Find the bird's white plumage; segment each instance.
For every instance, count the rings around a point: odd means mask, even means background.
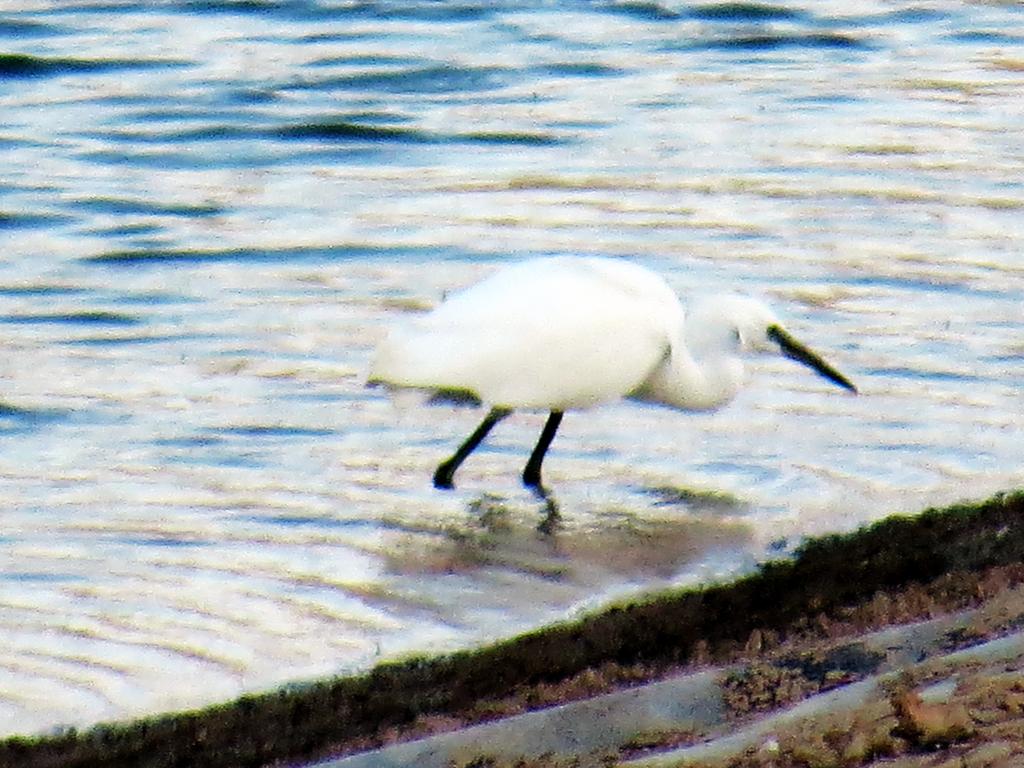
[[[485,280],[450,297],[435,310],[394,329],[379,349],[369,378],[399,386],[470,391],[489,404],[510,408],[541,408],[562,410],[587,407],[619,398],[639,387],[670,353],[675,338],[682,329],[683,311],[677,296],[662,279],[650,271],[627,262],[600,258],[559,257],[524,261],[497,272]]]

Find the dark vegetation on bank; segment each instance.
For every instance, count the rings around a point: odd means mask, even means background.
[[[224,705],[38,737],[13,737],[0,741],[0,766],[37,767],[135,766],[170,767],[257,766],[313,759],[374,746],[427,719],[471,718],[506,713],[511,693],[522,701],[540,703],[530,692],[557,688],[601,670],[633,670],[617,676],[619,680],[637,680],[639,668],[650,678],[695,661],[703,663],[731,658],[756,645],[795,635],[827,634],[831,625],[858,620],[863,624],[920,618],[937,605],[947,608],[966,606],[981,598],[979,576],[988,568],[1024,562],[1024,493],[1016,492],[975,504],[963,504],[910,516],[894,516],[849,535],[834,535],[808,541],[792,560],[766,563],[758,572],[732,583],[646,596],[570,623],[560,624],[476,650],[383,664],[362,675],[322,680],[243,697]],[[918,600],[893,600],[888,594],[918,595]]]

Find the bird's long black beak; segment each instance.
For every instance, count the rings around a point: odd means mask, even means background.
[[[768,338],[778,343],[784,355],[809,367],[825,378],[837,385],[856,393],[857,389],[854,384],[817,354],[799,342],[778,325],[773,325],[768,328],[767,333]]]

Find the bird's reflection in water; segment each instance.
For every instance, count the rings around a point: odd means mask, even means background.
[[[713,550],[744,550],[751,541],[751,527],[738,516],[693,513],[680,508],[636,509],[611,505],[602,509],[571,509],[567,511],[549,491],[528,504],[487,493],[468,502],[463,523],[439,527],[435,536],[410,536],[392,543],[388,560],[391,572],[406,574],[433,572],[471,574],[476,571],[497,569],[562,582],[592,585],[641,578],[669,578],[707,558]]]
[[[542,535],[549,536],[553,535],[560,523],[561,519],[559,506],[553,495],[548,491],[544,491],[542,498],[544,507],[543,512],[543,517],[536,527],[537,532]]]

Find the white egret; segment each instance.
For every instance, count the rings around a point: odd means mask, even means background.
[[[700,298],[685,310],[676,294],[660,276],[641,266],[613,258],[567,256],[532,259],[503,268],[481,282],[450,297],[434,310],[392,330],[378,348],[367,384],[426,390],[439,399],[490,404],[489,412],[479,426],[437,470],[432,481],[437,488],[452,488],[455,471],[499,421],[516,409],[544,409],[550,414],[522,475],[524,485],[542,493],[541,465],[566,410],[584,409],[621,398],[656,403],[683,410],[712,411],[733,399],[744,383],[743,352],[775,352],[801,362],[840,387],[856,393],[856,387],[838,371],[790,335],[769,308],[753,298],[731,295]]]

